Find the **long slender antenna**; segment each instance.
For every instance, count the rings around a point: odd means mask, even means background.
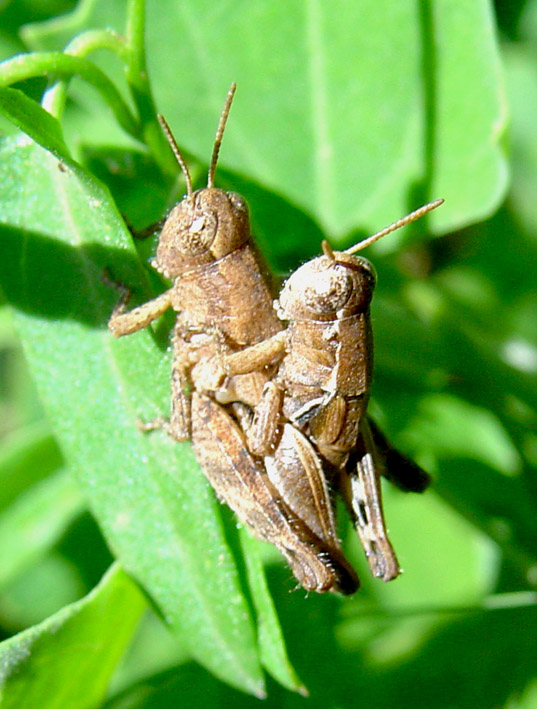
[[[186,163],[168,124],[165,119],[160,113],[157,117],[160,124],[174,154],[178,163],[180,166],[185,178],[188,198],[191,199],[193,192],[191,178]]]
[[[225,128],[236,89],[236,84],[234,81],[231,85],[227,95],[224,107],[221,114],[216,134],[211,161],[209,169],[207,187],[210,188],[214,187],[214,178],[220,149]]]
[[[429,203],[414,211],[373,235],[363,240],[344,252],[348,254],[353,254],[363,249],[390,233],[420,218],[429,212],[440,206],[444,201],[443,199],[439,199],[430,203]]]

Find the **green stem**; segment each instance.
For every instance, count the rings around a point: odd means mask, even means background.
[[[127,27],[126,31],[127,43],[129,50],[129,59],[126,73],[128,81],[133,86],[149,89],[146,67],[145,46],[145,0],[129,0],[127,10]],[[146,91],[149,95],[151,91]]]
[[[108,49],[112,51],[127,65],[129,58],[129,52],[124,38],[111,29],[87,30],[73,39],[63,51],[67,54],[84,58],[94,51],[100,49]],[[67,98],[68,81],[59,81],[46,92],[42,102],[43,107],[60,120]]]
[[[62,79],[67,79],[73,76],[78,75],[88,82],[97,90],[113,112],[118,122],[124,130],[138,140],[143,139],[141,126],[123,100],[115,86],[102,71],[86,59],[57,52],[37,52],[17,56],[0,64],[0,85],[8,85],[40,75],[51,76]]]
[[[126,69],[126,77],[142,126],[143,136],[157,163],[165,175],[175,177],[177,173],[177,165],[156,118],[156,109],[152,94],[147,71],[145,48],[145,0],[129,0],[127,8],[127,29],[126,33],[129,58]]]
[[[127,63],[129,56],[129,52],[125,38],[113,30],[106,28],[107,29],[90,30],[83,32],[72,40],[66,47],[64,51],[68,54],[84,57],[88,55],[89,53],[98,49],[108,49],[114,52],[123,62]]]

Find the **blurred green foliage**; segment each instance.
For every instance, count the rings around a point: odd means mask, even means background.
[[[82,2],[14,0],[0,4],[0,58],[23,52],[59,52],[83,30],[109,28],[124,34],[128,11],[130,57],[111,32],[87,39],[81,54],[98,91],[79,77],[69,83],[64,111],[61,90],[46,99],[59,121],[43,113],[38,103],[48,82],[44,76],[16,74],[13,63],[0,65],[0,223],[2,307],[0,311],[0,634],[0,694],[3,706],[88,707],[168,707],[180,704],[250,706],[258,701],[227,685],[262,696],[261,664],[269,672],[267,705],[283,707],[307,703],[316,707],[536,707],[537,665],[537,379],[537,147],[537,0],[489,3],[484,0],[285,2],[147,0],[147,60],[150,85],[135,78],[143,54],[135,24],[143,4],[96,0]],[[155,242],[134,248],[120,215],[139,228],[161,217],[182,191],[154,123],[151,91],[188,156],[196,181],[202,185],[218,114],[231,79],[239,86],[222,151],[217,182],[247,196],[256,237],[275,271],[285,273],[318,251],[323,234],[341,246],[382,227],[429,198],[444,197],[447,203],[427,222],[387,238],[370,252],[380,279],[373,306],[376,365],[372,409],[392,440],[434,474],[433,489],[420,497],[385,488],[385,504],[390,533],[406,574],[389,586],[370,579],[353,531],[344,526],[345,547],[361,573],[363,588],[354,598],[304,597],[273,550],[237,533],[233,517],[217,505],[188,449],[156,435],[141,437],[134,420],[167,411],[169,368],[166,326],[112,344],[104,327],[117,295],[101,279],[105,268],[132,286],[139,303],[162,287],[146,266]],[[146,603],[128,576],[112,564],[107,544],[148,595]],[[53,79],[63,65],[48,55],[43,73]],[[120,91],[108,94],[95,65]],[[310,699],[298,696],[304,682]],[[42,147],[21,136],[20,127]]]

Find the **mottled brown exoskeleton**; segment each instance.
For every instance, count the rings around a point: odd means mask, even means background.
[[[269,479],[262,463],[250,454],[239,421],[248,417],[248,408],[258,404],[265,385],[274,372],[270,364],[253,372],[230,377],[222,387],[219,363],[222,357],[271,338],[283,327],[273,308],[273,298],[268,273],[252,241],[247,206],[241,196],[214,187],[214,177],[221,140],[235,88],[232,84],[219,124],[209,170],[207,187],[194,192],[186,164],[164,119],[159,119],[185,176],[188,194],[170,213],[161,232],[154,267],[173,282],[173,286],[153,300],[125,313],[125,301],[118,305],[109,322],[110,331],[117,337],[133,333],[147,326],[171,307],[177,314],[172,339],[173,349],[171,415],[169,420],[160,418],[142,426],[146,430],[161,428],[179,442],[191,437],[196,458],[215,491],[258,536],[272,543],[282,552],[302,586],[308,590],[353,593],[358,585],[356,574],[339,549],[326,481],[318,464],[318,480],[310,481],[311,464],[306,475],[297,466],[294,476],[303,478],[303,487],[314,485],[316,494],[310,510],[304,502],[306,520],[288,505]],[[308,460],[317,458],[307,438],[297,431],[294,446]]]
[[[373,343],[370,314],[370,305],[376,282],[375,270],[368,261],[354,253],[394,230],[416,219],[441,204],[440,200],[423,207],[345,252],[335,252],[324,242],[323,255],[308,262],[295,271],[286,282],[276,305],[279,318],[288,322],[288,328],[250,350],[224,358],[224,367],[230,376],[264,366],[282,356],[277,374],[266,386],[249,433],[249,448],[257,455],[263,455],[268,475],[287,501],[294,499],[292,476],[293,456],[286,433],[290,427],[300,430],[312,441],[332,486],[342,495],[352,515],[373,575],[389,582],[401,572],[387,534],[383,514],[379,475],[383,472],[404,490],[422,491],[428,485],[428,476],[419,467],[393,450],[376,426],[370,424],[366,416],[373,369]]]

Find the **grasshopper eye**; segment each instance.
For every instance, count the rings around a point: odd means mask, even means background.
[[[371,289],[375,287],[377,280],[377,274],[375,269],[372,263],[366,259],[362,257],[354,257],[359,263],[364,274],[369,280]]]
[[[230,202],[235,209],[236,210],[245,214],[248,215],[249,212],[247,204],[245,200],[242,196],[237,193],[233,192],[228,192],[227,194]]]

